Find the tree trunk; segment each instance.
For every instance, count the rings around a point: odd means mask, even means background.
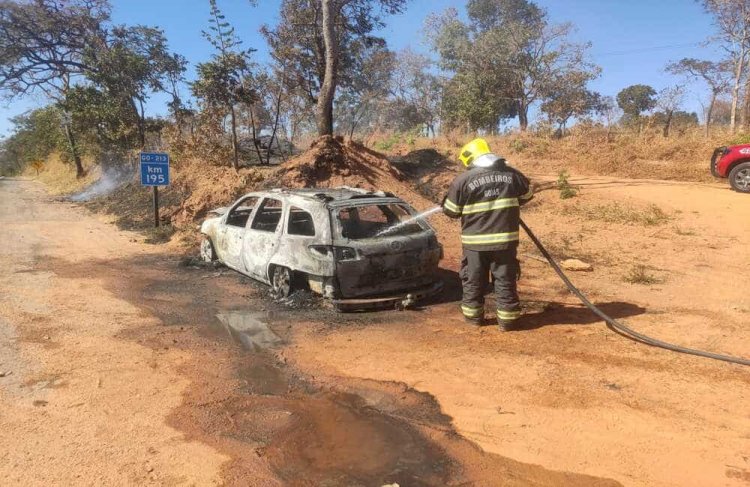
[[[249,109],[251,120],[251,133],[253,141],[253,145],[255,149],[258,160],[258,165],[263,165],[263,158],[258,144],[256,127],[254,118],[254,114],[253,107],[250,105]]]
[[[234,106],[230,106],[231,124],[232,147],[233,151],[233,167],[237,172],[239,169],[239,151],[237,138],[236,125],[236,116]]]
[[[528,125],[528,108],[522,99],[517,102],[518,108],[518,114],[520,130],[524,133],[527,129]]]
[[[673,116],[673,110],[667,110],[667,116],[663,129],[663,137],[668,139],[669,135],[670,129]]]
[[[139,99],[140,109],[138,116],[138,122],[139,138],[140,146],[141,150],[144,150],[146,146],[145,131],[145,111],[143,101],[142,99]]]
[[[79,179],[85,176],[85,171],[82,165],[82,161],[78,152],[76,141],[72,130],[68,121],[64,125],[66,137],[68,141],[69,147],[75,164],[76,170],[76,178]]]
[[[711,99],[707,110],[705,124],[705,135],[708,139],[710,130],[710,125],[717,96],[717,92],[712,92]]]
[[[337,45],[335,33],[333,0],[321,0],[322,12],[323,33],[325,49],[325,71],[324,78],[318,98],[317,111],[317,120],[318,132],[320,136],[327,135],[333,135],[333,103],[336,89],[337,61]]]
[[[730,120],[730,130],[733,134],[736,130],[736,118],[739,95],[741,81],[744,73],[744,66],[746,54],[743,48],[736,63],[734,84],[732,91],[732,100]]]
[[[270,161],[273,145],[278,129],[280,117],[281,107],[282,90],[281,85],[276,100],[276,110],[274,123],[269,145],[266,161],[267,164],[270,165]]]

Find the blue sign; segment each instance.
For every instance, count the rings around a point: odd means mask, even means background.
[[[142,152],[140,155],[140,166],[141,184],[145,186],[164,186],[168,185],[170,181],[169,174],[169,155],[165,153],[150,153]]]

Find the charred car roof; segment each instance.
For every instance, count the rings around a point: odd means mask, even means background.
[[[392,203],[405,203],[400,199],[389,192],[379,191],[369,191],[358,188],[342,187],[336,188],[317,188],[295,189],[272,189],[266,193],[294,196],[300,197],[321,202],[330,207],[338,207],[349,206],[353,204]]]

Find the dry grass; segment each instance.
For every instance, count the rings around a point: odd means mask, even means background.
[[[651,285],[663,283],[664,279],[658,277],[651,273],[649,267],[641,264],[632,267],[628,273],[623,278],[624,281],[632,284]]]
[[[58,154],[53,154],[47,160],[42,163],[30,165],[22,175],[33,178],[43,183],[50,194],[57,195],[69,194],[77,192],[83,189],[99,178],[100,171],[99,166],[93,165],[88,161],[84,161],[84,166],[87,171],[86,176],[80,179],[76,178],[75,165],[63,163]]]
[[[675,226],[674,230],[677,235],[682,236],[694,236],[698,234],[695,230],[688,228],[684,228],[677,226]]]
[[[144,231],[145,235],[144,243],[151,244],[157,244],[169,242],[172,237],[176,232],[176,228],[170,224],[171,225],[161,225],[158,227],[152,227]]]
[[[588,206],[576,205],[565,208],[563,212],[569,214],[579,215],[586,219],[612,223],[629,225],[650,226],[662,225],[670,221],[672,217],[659,207],[653,204],[640,208],[630,206],[615,202],[611,203]]]
[[[700,127],[675,132],[666,139],[655,127],[639,135],[624,129],[608,134],[604,128],[574,127],[566,137],[557,139],[548,134],[528,132],[486,137],[494,152],[502,155],[525,171],[536,171],[548,174],[568,170],[578,175],[596,175],[634,178],[709,182],[714,181],[708,169],[709,159],[715,147],[745,142],[746,136],[735,136],[716,128],[708,139]],[[407,135],[379,134],[367,141],[370,146],[388,147],[388,152],[397,155],[403,155],[414,150],[434,148],[450,160],[456,160],[461,146],[476,134],[450,133],[433,139],[421,137],[414,138]]]

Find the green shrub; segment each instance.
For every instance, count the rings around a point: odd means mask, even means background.
[[[515,138],[510,141],[508,145],[511,153],[517,153],[519,154],[523,152],[528,148],[528,144],[522,139]]]
[[[565,170],[561,170],[558,174],[558,178],[556,184],[557,188],[560,192],[560,199],[569,199],[574,197],[578,195],[579,189],[570,184],[568,179],[570,174]]]

